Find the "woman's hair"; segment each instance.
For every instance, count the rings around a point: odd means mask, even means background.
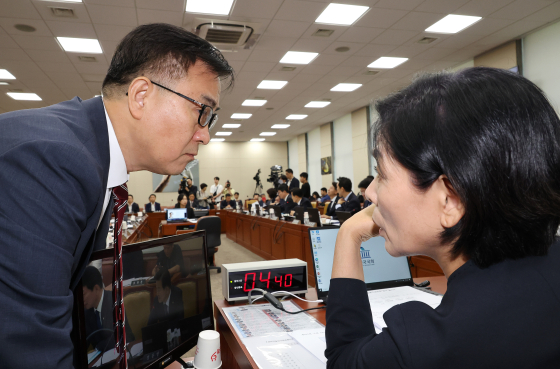
[[[465,208],[465,214],[456,225],[443,231],[441,235],[442,243],[453,243],[452,256],[465,255],[479,266],[486,267],[506,259],[515,259],[533,255],[545,255],[554,238],[560,222],[560,120],[541,90],[530,81],[516,74],[503,70],[479,67],[467,69],[454,73],[441,73],[422,76],[404,89],[376,103],[379,118],[375,124],[374,140],[375,144],[374,155],[378,161],[384,152],[410,171],[415,186],[422,191],[427,190],[442,174],[447,177]]]
[[[200,185],[200,189],[203,190],[207,187],[207,184],[205,183],[203,183]]]
[[[267,193],[270,199],[275,199],[277,196],[277,190],[274,188],[269,188],[268,190],[267,188]]]
[[[315,191],[314,193],[313,191],[312,197],[317,198],[321,197],[320,196],[319,193]]]
[[[178,195],[177,202],[179,205],[181,201],[185,196],[188,200],[188,197],[186,193],[181,193]]]

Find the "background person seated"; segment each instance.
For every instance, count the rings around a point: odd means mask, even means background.
[[[82,277],[84,308],[85,312],[84,316],[85,320],[86,335],[89,339],[86,344],[91,345],[102,352],[112,349],[115,345],[114,335],[113,308],[113,299],[112,292],[104,290],[102,278],[101,274],[98,269],[93,266],[87,266]],[[125,316],[125,329],[127,342],[133,342],[135,338]],[[92,335],[95,331],[99,332]]]
[[[125,213],[138,213],[140,210],[138,204],[134,202],[133,197],[133,195],[129,194],[128,193],[128,198],[127,207],[125,211]]]
[[[368,206],[372,205],[372,202],[368,199],[367,198],[366,194],[366,190],[374,179],[374,177],[372,176],[367,176],[366,178],[359,183],[358,187],[360,190],[360,196],[358,196],[359,201],[363,204],[362,206],[363,208],[367,208]]]
[[[262,199],[261,195],[257,194],[259,193],[254,193],[253,200],[255,200],[256,201],[252,204],[257,204],[261,207],[263,207],[265,205]]]
[[[297,188],[291,190],[292,199],[293,199],[292,205],[290,210],[290,215],[293,215],[294,211],[293,209],[297,206],[302,206],[305,212],[308,208],[312,208],[311,201],[307,198],[303,197],[303,193],[302,189]]]
[[[335,207],[335,211],[342,211],[349,212],[353,214],[361,210],[361,206],[357,196],[352,192],[352,183],[350,179],[345,177],[338,177],[338,192],[339,198],[336,203]]]
[[[328,194],[331,200],[327,208],[326,214],[321,215],[322,218],[332,219],[335,215],[336,205],[339,198],[338,195],[338,183],[336,182],[332,182],[332,184],[329,188],[328,190]]]
[[[322,189],[321,187],[321,197],[319,201],[319,202],[323,204],[326,202],[330,202],[331,200],[330,196],[328,194],[327,188],[323,187]]]
[[[160,251],[157,255],[157,263],[152,271],[152,275],[156,275],[158,271],[163,270],[168,270],[171,275],[181,272],[185,276],[185,268],[184,261],[181,249],[178,244],[167,244],[163,246],[163,251]]]
[[[234,209],[236,208],[236,204],[234,200],[231,199],[231,193],[230,195],[229,193],[225,195],[225,200],[222,200],[220,204],[220,208],[223,209]]]
[[[179,201],[175,204],[174,208],[187,208],[187,218],[195,218],[194,210],[193,209],[189,204],[189,199],[188,199],[186,194],[181,192],[178,196],[177,201]],[[191,196],[193,196],[192,193]]]
[[[243,201],[239,199],[239,193],[237,192],[235,192],[234,196],[234,200],[239,207],[239,209],[243,209],[244,208],[243,203]]]
[[[266,202],[266,206],[271,205],[275,203],[277,196],[277,192],[275,188],[269,188],[267,191],[268,198]]]
[[[155,194],[151,194],[149,197],[149,203],[145,204],[144,211],[147,212],[161,211],[161,207],[159,203],[156,202],[156,196]]]
[[[190,193],[192,194],[189,194],[189,198],[187,204],[187,206],[188,208],[197,209],[199,208],[199,204],[197,199],[196,199],[194,194]]]
[[[320,196],[318,192],[314,191],[311,196],[310,201],[314,201],[319,202],[320,200]]]
[[[288,213],[290,209],[291,210],[293,202],[292,198],[288,191],[288,186],[285,184],[283,184],[278,187],[278,197],[277,202],[273,205],[278,205],[281,209],[281,213]]]
[[[154,298],[151,311],[148,320],[148,325],[159,323],[166,321],[177,321],[184,318],[184,309],[182,293],[181,289],[171,284],[171,276],[168,270],[160,270],[155,274],[156,286],[156,292],[157,296]]]

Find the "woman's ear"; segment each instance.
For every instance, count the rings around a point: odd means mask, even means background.
[[[445,175],[441,175],[437,180],[440,184],[440,188],[442,191],[442,198],[446,198],[442,205],[442,209],[440,217],[441,226],[445,228],[450,228],[456,225],[461,220],[464,215],[465,211],[464,205],[449,180]]]

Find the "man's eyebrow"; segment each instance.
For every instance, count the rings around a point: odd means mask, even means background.
[[[213,109],[217,110],[220,108],[216,109],[215,109],[217,105],[217,102],[212,98],[206,95],[201,95],[201,99],[205,101],[207,105],[211,106]]]

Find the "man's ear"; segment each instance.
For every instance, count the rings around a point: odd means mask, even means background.
[[[128,104],[130,113],[134,119],[139,120],[141,119],[146,109],[144,109],[146,101],[151,95],[154,91],[155,87],[146,77],[136,77],[129,86],[128,93]]]
[[[456,225],[461,220],[465,213],[465,209],[463,204],[457,193],[449,180],[445,175],[441,175],[436,182],[438,183],[438,189],[441,191],[442,207],[440,218],[441,225],[445,228],[450,228]]]

